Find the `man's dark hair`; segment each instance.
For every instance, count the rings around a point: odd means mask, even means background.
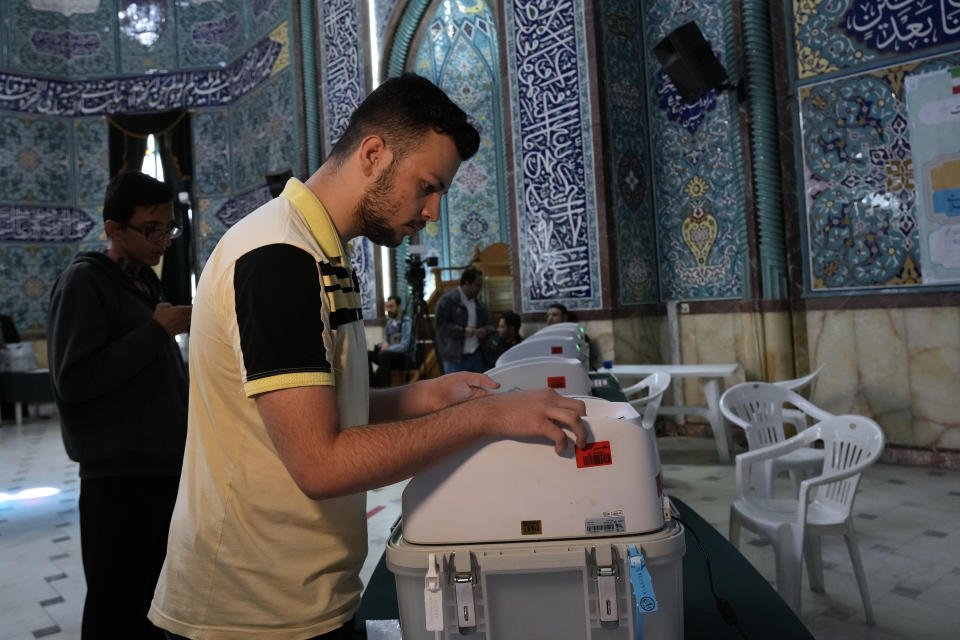
[[[391,300],[395,301],[398,307],[402,307],[402,299],[397,295],[392,295],[388,296],[387,301]]]
[[[514,328],[518,334],[520,330],[521,326],[521,317],[516,313],[512,311],[506,311],[501,316],[505,322],[506,325]]]
[[[569,319],[570,313],[565,305],[558,303],[553,303],[548,306],[548,309],[556,308],[565,316]]]
[[[112,220],[122,223],[127,223],[134,214],[134,208],[138,206],[148,206],[173,202],[173,192],[171,187],[141,172],[125,172],[113,177],[106,190],[103,209],[103,221]]]
[[[427,79],[412,73],[405,73],[401,76],[387,79],[365,99],[353,113],[345,131],[330,153],[330,158],[341,164],[367,135],[379,135],[394,154],[394,159],[399,159],[420,147],[425,133],[431,130],[450,137],[456,145],[461,161],[466,161],[475,154],[479,146],[480,137],[475,127],[470,124],[464,111],[459,107],[439,88]]]
[[[483,272],[475,267],[467,267],[463,272],[461,276],[460,283],[462,285],[472,283],[483,276]]]

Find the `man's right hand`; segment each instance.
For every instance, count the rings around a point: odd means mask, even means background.
[[[489,435],[505,437],[543,437],[553,441],[557,455],[562,454],[568,445],[568,437],[561,427],[568,429],[575,435],[577,445],[583,447],[586,443],[587,432],[581,417],[586,414],[584,401],[560,395],[551,389],[543,389],[533,391],[521,391],[498,394],[476,399],[468,404],[479,409],[479,404],[484,403],[483,408],[474,415],[489,415]]]
[[[164,302],[156,305],[153,318],[172,336],[188,331],[190,324],[192,309],[192,305],[174,305]]]

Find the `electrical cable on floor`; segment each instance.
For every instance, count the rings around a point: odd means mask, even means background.
[[[744,640],[750,640],[739,625],[736,613],[731,603],[718,595],[715,586],[709,557],[699,537],[694,530],[679,517],[672,515],[673,519],[681,523],[684,527],[693,537],[704,558],[706,566],[708,579],[708,584],[712,595],[715,601],[716,607],[720,615],[725,622],[736,629]]]

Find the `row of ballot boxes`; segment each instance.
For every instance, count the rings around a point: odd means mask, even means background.
[[[499,393],[547,387],[584,400],[588,444],[583,450],[573,445],[561,456],[549,445],[535,440],[497,439],[485,440],[441,461],[411,479],[402,495],[402,515],[387,544],[386,563],[395,576],[403,639],[432,640],[470,636],[486,640],[679,639],[683,637],[682,558],[685,551],[682,525],[670,519],[663,494],[661,468],[654,431],[631,404],[592,397],[585,335],[578,324],[550,325],[504,353],[488,375],[500,384]]]

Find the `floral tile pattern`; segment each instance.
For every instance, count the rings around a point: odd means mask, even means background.
[[[934,47],[960,42],[960,8],[955,1],[915,0],[907,2],[840,0],[793,0],[793,33],[797,75],[800,81],[811,80],[822,74],[853,68],[872,62],[922,51]]]
[[[810,287],[813,291],[842,290],[915,285],[921,284],[913,166],[903,94],[904,76],[960,65],[960,55],[956,54],[923,62],[890,67],[799,89],[805,180],[806,231],[808,235]]]
[[[652,165],[659,254],[661,299],[669,300],[742,298],[745,294],[745,247],[741,246],[737,230],[744,214],[742,159],[734,151],[731,136],[739,136],[738,117],[729,95],[705,96],[697,104],[681,106],[674,86],[661,71],[660,64],[652,54],[647,55],[648,93],[659,96],[656,109],[651,102],[651,148],[656,150]],[[696,22],[722,63],[727,64],[724,38],[725,24],[729,18],[729,3],[718,0],[654,0],[645,6],[645,42],[650,48],[675,28],[688,21]]]
[[[415,64],[416,72],[434,81],[466,112],[482,135],[478,153],[461,167],[441,207],[441,219],[436,223],[430,223],[421,236],[421,242],[427,246],[426,256],[438,256],[441,266],[461,266],[469,263],[474,250],[498,242],[510,242],[507,200],[508,186],[504,162],[505,146],[500,105],[496,22],[488,5],[480,0],[472,5],[465,3],[441,3],[428,22],[427,30],[420,44]]]
[[[181,68],[212,67],[229,62],[242,53],[247,43],[245,38],[242,0],[223,0],[220,2],[180,3],[178,12],[177,37]]]
[[[193,113],[191,124],[193,140],[194,173],[195,177],[194,184],[195,195],[199,197],[228,194],[231,192],[231,183],[229,153],[228,118],[228,108],[208,110],[200,110]]]
[[[622,305],[659,301],[656,241],[648,158],[647,101],[643,61],[635,52],[644,50],[640,5],[628,0],[616,0],[599,4],[602,42],[598,66],[605,98],[603,105],[606,149],[607,206],[615,225],[618,290],[617,301]]]
[[[52,286],[63,269],[69,264],[76,252],[74,244],[48,245],[5,245],[0,255],[0,279],[4,284],[0,300],[5,314],[10,315],[21,333],[41,331],[45,328],[49,297]]]
[[[72,202],[72,182],[70,178],[72,136],[70,124],[67,120],[34,118],[0,115],[0,139],[3,143],[0,147],[0,193],[3,201],[14,202],[57,204],[68,204]]]
[[[108,126],[105,118],[84,118],[74,120],[73,125],[76,144],[76,201],[78,205],[90,204],[96,206],[102,204],[106,188],[109,181],[109,137]]]
[[[66,16],[55,9],[37,10],[29,0],[9,0],[7,9],[9,61],[10,66],[26,72],[57,76],[91,76],[117,73],[114,51],[114,39],[117,26],[114,2],[99,2],[94,12],[77,12]]]

